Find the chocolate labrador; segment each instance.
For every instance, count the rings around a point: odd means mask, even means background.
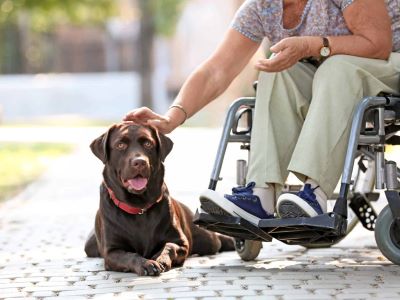
[[[92,151],[105,165],[103,172],[103,182],[100,187],[100,205],[96,215],[95,224],[95,229],[89,236],[85,246],[85,251],[88,257],[104,257],[105,270],[128,272],[133,272],[142,275],[158,275],[162,272],[183,264],[187,256],[192,254],[207,255],[234,249],[234,242],[232,238],[211,232],[194,225],[192,221],[193,215],[189,208],[173,199],[170,195],[164,181],[164,160],[171,150],[173,145],[172,141],[166,136],[160,133],[153,127],[128,122],[114,125],[105,133],[93,141],[90,146]]]

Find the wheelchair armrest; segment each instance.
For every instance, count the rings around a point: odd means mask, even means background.
[[[252,126],[252,108],[248,106],[241,106],[237,111],[234,118],[234,122],[232,128],[232,130],[233,134],[238,135],[243,135],[248,134],[251,132]],[[246,121],[246,127],[243,129],[238,129],[240,124],[239,124],[242,117],[247,117]]]

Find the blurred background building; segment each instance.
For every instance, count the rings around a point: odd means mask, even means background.
[[[2,122],[36,122],[40,120],[73,120],[86,119],[107,122],[119,120],[129,110],[144,104],[162,113],[168,107],[186,78],[195,67],[210,55],[222,38],[242,0],[59,0],[0,0],[0,113]],[[256,75],[250,65],[220,98],[192,120],[188,125],[219,125],[222,121],[221,109],[225,109],[234,98],[252,93],[251,84]]]

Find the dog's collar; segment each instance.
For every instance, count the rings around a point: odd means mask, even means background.
[[[155,204],[161,201],[163,196],[162,192],[160,196],[157,200],[157,201],[151,204],[144,208],[140,208],[132,206],[126,203],[121,201],[116,197],[114,192],[103,182],[103,183],[106,188],[108,192],[110,197],[116,206],[127,213],[135,215],[141,215],[145,213],[148,210]]]

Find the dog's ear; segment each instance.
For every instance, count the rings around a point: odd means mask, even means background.
[[[91,142],[90,146],[91,150],[95,156],[99,158],[105,165],[108,160],[109,156],[108,144],[108,140],[111,132],[116,126],[117,125],[113,125],[104,133],[100,136]]]
[[[159,147],[159,152],[162,163],[163,162],[168,154],[170,153],[173,147],[173,143],[171,139],[165,135],[163,134],[153,127],[153,129],[157,138],[158,143]]]

